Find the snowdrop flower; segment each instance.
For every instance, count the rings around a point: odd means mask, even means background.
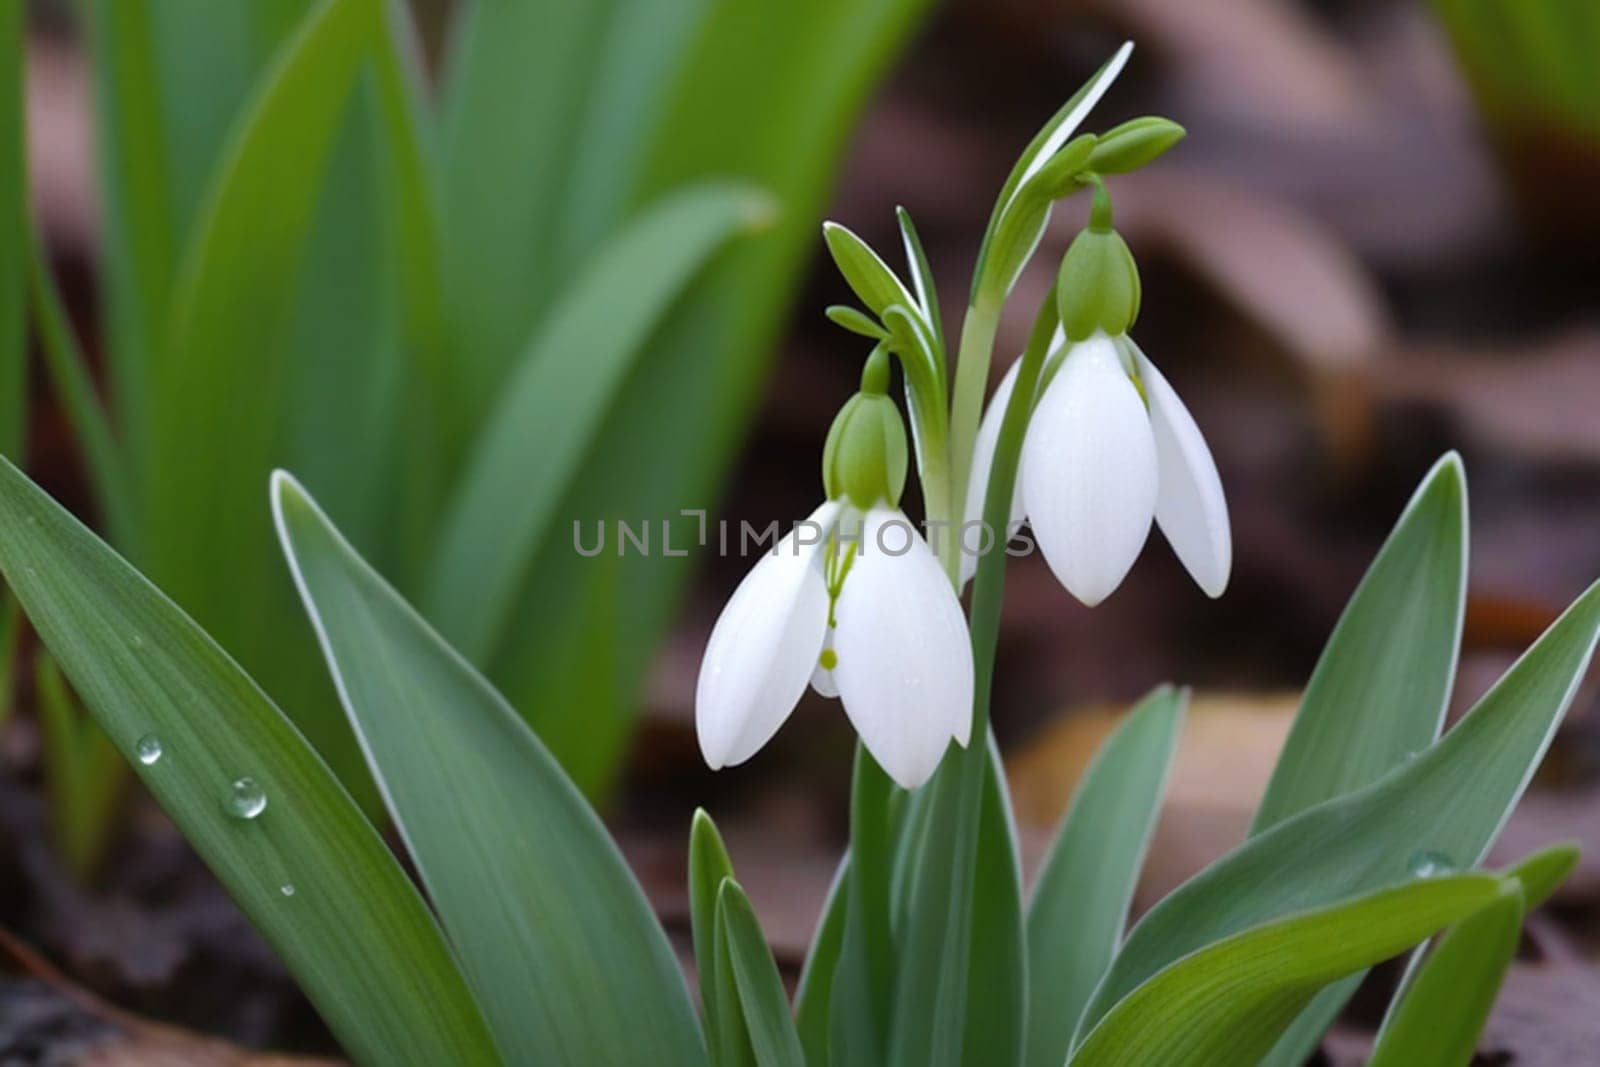
[[[905,480],[907,457],[904,427],[893,401],[887,395],[888,355],[880,350],[869,360],[861,390],[837,416],[824,451],[824,479],[829,499],[760,559],[733,594],[714,627],[702,663],[696,694],[696,726],[702,753],[713,770],[747,761],[771,738],[793,710],[808,684],[825,696],[838,698],[870,754],[899,785],[910,790],[924,783],[939,764],[952,738],[964,747],[969,743],[974,673],[966,622],[955,592],[931,550],[897,505]]]
[[[1038,545],[1058,580],[1082,602],[1093,607],[1117,588],[1141,551],[1153,520],[1159,526],[1181,561],[1205,594],[1220,597],[1230,577],[1232,549],[1226,502],[1214,460],[1192,416],[1162,374],[1125,333],[1138,313],[1138,274],[1124,242],[1109,226],[1109,202],[1097,197],[1095,215],[1066,254],[1057,293],[1062,325],[1045,369],[1022,449],[1012,519],[1026,515]],[[980,514],[996,440],[1018,368],[1014,366],[992,400],[980,430],[967,506],[968,519]]]

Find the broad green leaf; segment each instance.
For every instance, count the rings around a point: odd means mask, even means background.
[[[831,1004],[833,981],[844,940],[850,861],[848,852],[840,863],[821,909],[801,972],[794,999],[794,1012],[796,1024],[808,1067],[825,1067],[829,1062],[829,1045],[831,1030]]]
[[[592,449],[612,401],[663,315],[714,253],[736,233],[761,224],[771,205],[745,185],[707,184],[674,194],[638,219],[590,261],[534,337],[475,444],[443,524],[439,549],[429,576],[429,615],[469,658],[482,663],[495,653],[536,551],[550,535],[557,509]]]
[[[699,980],[706,1041],[713,1065],[723,1067],[739,1062],[748,1054],[749,1040],[741,1013],[736,1011],[724,1018],[720,1002],[727,994],[718,983],[732,983],[732,976],[718,972],[718,893],[724,881],[733,877],[733,869],[724,844],[710,817],[701,809],[697,809],[692,821],[688,857],[688,889],[691,918],[691,929]]]
[[[1082,779],[1041,868],[1027,916],[1029,1007],[1025,1064],[1029,1067],[1058,1067],[1065,1060],[1078,1018],[1121,942],[1138,877],[1153,829],[1183,720],[1187,694],[1165,686],[1144,699],[1101,747]]]
[[[1283,1028],[1323,984],[1398,954],[1441,928],[1475,913],[1498,898],[1504,883],[1489,874],[1464,874],[1419,880],[1260,925],[1225,938],[1170,965],[1139,986],[1094,1027],[1070,1061],[1073,1067],[1142,1063],[1187,1067],[1224,1063],[1251,1063],[1269,1050]]]
[[[1580,853],[1576,845],[1568,843],[1549,846],[1528,856],[1503,873],[1505,879],[1517,881],[1521,888],[1521,899],[1517,923],[1520,927],[1521,918],[1544,902],[1576,868]],[[1381,1046],[1388,1030],[1407,1003],[1413,984],[1419,979],[1425,960],[1431,959],[1422,948],[1411,955],[1406,969],[1394,993],[1376,1041]],[[1492,992],[1482,1009],[1486,1012],[1493,1006]],[[1448,974],[1454,964],[1441,964]],[[1435,976],[1431,981],[1438,982],[1443,980]],[[1474,1029],[1472,1033],[1474,1040],[1478,1030]]]
[[[685,68],[687,42],[703,15],[705,0],[660,0],[647,4],[600,0],[577,4],[548,0],[474,0],[462,5],[442,76],[444,255],[449,327],[461,402],[445,435],[462,442],[493,404],[501,383],[555,296],[563,290],[573,263],[582,263],[623,221],[639,168],[675,77]]]
[[[1421,483],[1342,614],[1307,685],[1298,713],[1254,821],[1255,834],[1309,807],[1365,786],[1433,742],[1441,729],[1452,686],[1464,612],[1467,565],[1467,497],[1460,457],[1451,452],[1439,461]]]
[[[27,257],[18,253],[29,244],[23,96],[24,68],[23,36],[24,16],[22,0],[0,0],[0,249],[6,250],[0,256],[0,455],[20,456],[24,440],[27,411],[26,372],[26,329]]]
[[[626,517],[670,520],[674,552],[694,544],[701,520],[681,509],[714,509],[776,351],[776,335],[799,290],[799,272],[808,254],[818,250],[817,227],[854,114],[929,0],[817,0],[803,4],[753,5],[746,0],[711,0],[692,42],[650,123],[651,163],[631,177],[630,203],[645,204],[688,181],[732,175],[766,189],[779,204],[774,232],[729,250],[676,308],[616,398],[574,488],[561,503],[559,514],[585,522]],[[490,672],[586,790],[603,790],[615,775],[632,729],[639,686],[684,586],[692,561],[660,554],[578,560],[564,537],[540,553]],[[577,640],[568,634],[568,620],[588,614],[610,615],[615,625]],[[606,693],[593,694],[592,663],[600,658],[608,669]],[[566,713],[576,703],[588,709],[582,717]]]
[[[735,976],[729,927],[721,919],[721,911],[714,908],[714,933],[713,944],[714,960],[712,988],[705,994],[715,1001],[718,1018],[739,1019],[739,1026],[721,1027],[718,1036],[718,1044],[712,1048],[710,1062],[716,1067],[757,1067],[756,1057],[744,1019],[743,1008]]]
[[[168,344],[150,370],[150,408],[153,449],[143,505],[144,556],[152,577],[248,668],[281,695],[289,691],[307,699],[289,706],[315,745],[342,773],[361,766],[348,731],[339,720],[304,633],[262,620],[287,619],[291,595],[271,568],[271,525],[258,487],[272,468],[289,396],[293,313],[303,263],[331,152],[382,10],[379,0],[324,0],[284,48],[231,137],[175,284]]]
[[[717,896],[716,911],[719,926],[723,933],[745,1023],[757,1064],[761,1067],[804,1067],[804,1055],[792,1021],[782,981],[753,909],[738,884],[730,878],[724,878]]]
[[[286,965],[348,1054],[361,1062],[428,1065],[494,1063],[495,1052],[478,1012],[424,903],[374,830],[305,740],[233,660],[168,599],[9,464],[0,461],[0,568],[40,637],[112,743]],[[239,787],[265,797],[265,806],[254,819],[230,814]],[[160,746],[160,757],[148,762],[150,740]]]
[[[851,797],[850,877],[846,885],[845,924],[842,943],[832,979],[828,1060],[839,1067],[858,1064],[874,1067],[883,1061],[893,987],[893,949],[891,929],[891,900],[892,836],[894,828],[895,785],[860,743],[856,748]]]
[[[1561,616],[1457,725],[1426,750],[1366,788],[1319,805],[1280,823],[1221,858],[1160,902],[1136,926],[1092,1000],[1079,1032],[1084,1032],[1141,983],[1173,961],[1246,928],[1389,883],[1404,875],[1422,852],[1447,857],[1458,867],[1474,866],[1486,852],[1527,785],[1590,662],[1600,628],[1600,583],[1594,584]]]
[[[1435,740],[1442,725],[1454,677],[1465,604],[1467,571],[1467,500],[1464,474],[1459,456],[1451,452],[1439,461],[1421,483],[1341,616],[1307,685],[1300,708],[1252,826],[1255,834],[1300,811],[1368,784]],[[1268,1059],[1269,1067],[1294,1067],[1304,1061],[1360,982],[1359,974],[1323,992],[1289,1030]]]
[[[512,1062],[696,1064],[705,1056],[684,980],[664,934],[604,826],[533,733],[499,695],[359,556],[291,478],[281,474],[273,478],[272,502],[283,548],[350,718],[385,798],[505,1057]]]
[[[999,1065],[1021,1061],[1027,1005],[1026,955],[1020,872],[1015,832],[999,753],[991,736],[985,753],[976,753],[978,781],[970,786],[954,771],[962,767],[948,755],[946,765],[913,799],[916,803],[903,820],[903,856],[897,876],[904,899],[897,931],[899,953],[889,1063]],[[960,878],[957,857],[970,848],[969,878]],[[979,788],[978,803],[964,808],[963,788]],[[976,817],[968,824],[963,810]]]
[[[1368,1067],[1464,1067],[1470,1060],[1518,944],[1525,908],[1521,886],[1516,880],[1505,880],[1500,897],[1446,933],[1421,966],[1376,1043]]]
[[[190,233],[229,130],[262,70],[310,4],[309,0],[257,0],[248,4],[215,3],[210,0],[89,0],[85,4],[96,78],[97,154],[104,221],[104,280],[110,385],[133,476],[141,478],[149,461],[150,400],[146,376],[165,345],[178,253]]]

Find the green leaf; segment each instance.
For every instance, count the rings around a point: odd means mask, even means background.
[[[738,1025],[721,1027],[718,1036],[718,1044],[711,1049],[711,1063],[718,1067],[757,1067],[756,1057],[744,1019],[743,1008],[734,971],[729,927],[721,918],[723,910],[714,907],[713,970],[714,981],[708,994],[715,1002],[718,1019],[738,1020]]]
[[[1133,49],[1132,42],[1125,42],[1111,58],[1073,94],[1040,130],[1019,157],[998,195],[985,232],[974,273],[970,303],[975,306],[982,301],[997,306],[1008,293],[1037,243],[1048,220],[1048,204],[1041,213],[1036,205],[1023,205],[1037,221],[1031,221],[1006,242],[1007,246],[1027,250],[1021,254],[999,255],[997,237],[1024,185],[1040,172],[1069,140],[1078,127],[1105,94],[1124,68]]]
[[[1417,973],[1377,1041],[1369,1067],[1463,1067],[1468,1064],[1518,944],[1525,909],[1522,889],[1518,880],[1506,878],[1496,899],[1446,933]]]
[[[962,794],[967,786],[951,756],[929,785],[918,791],[902,825],[902,856],[897,883],[905,897],[897,930],[898,961],[896,994],[889,1063],[995,1065],[1021,1061],[1027,996],[1020,868],[1003,767],[991,736],[986,754],[978,756],[978,803],[969,805]],[[968,864],[958,864],[957,857],[970,848]],[[958,812],[976,816],[970,825]]]
[[[1184,716],[1187,694],[1164,686],[1146,697],[1105,742],[1084,775],[1039,874],[1027,918],[1029,1019],[1025,1063],[1030,1067],[1059,1067],[1065,1060],[1077,1021],[1121,942],[1138,877],[1154,826]]]
[[[848,305],[831,305],[823,312],[828,319],[847,331],[874,340],[882,340],[888,337],[888,331],[874,319],[858,309]]]
[[[1576,869],[1581,853],[1577,843],[1563,843],[1546,847],[1526,857],[1504,872],[1505,877],[1516,879],[1521,884],[1524,900],[1524,911],[1529,912],[1542,905]]]
[[[305,634],[262,620],[287,617],[292,597],[273,568],[270,523],[259,488],[281,443],[291,382],[293,314],[324,176],[345,117],[361,60],[370,50],[382,11],[378,0],[328,0],[316,7],[281,53],[231,138],[176,281],[167,345],[151,369],[149,407],[153,440],[142,513],[144,557],[152,578],[276,693],[306,697],[289,706],[320,752],[346,775],[361,763],[320,672],[308,669],[314,653]]]
[[[99,725],[251,921],[275,949],[348,1054],[364,1062],[428,1065],[493,1063],[495,1049],[427,907],[375,832],[303,738],[242,670],[176,606],[9,464],[0,461],[0,568],[39,635]],[[266,808],[251,820],[229,814],[234,782],[253,779],[266,797]],[[161,758],[147,764],[135,754],[144,737],[158,740]]]
[[[477,1],[462,5],[442,74],[444,258],[449,326],[461,405],[444,431],[448,440],[462,440],[493,405],[502,382],[576,264],[588,260],[595,246],[613,235],[623,220],[674,80],[685,68],[688,40],[705,14],[703,0],[664,0],[644,5],[613,0],[575,4],[537,0],[517,3]],[[715,111],[701,118],[715,125]]]
[[[790,1015],[782,981],[753,909],[738,884],[730,878],[724,878],[717,896],[716,910],[719,927],[723,932],[745,1022],[757,1063],[762,1067],[804,1067],[804,1055]]]
[[[631,203],[647,203],[688,181],[735,175],[770,192],[780,207],[773,233],[728,250],[674,311],[618,395],[561,513],[586,522],[623,516],[671,522],[673,546],[693,544],[700,522],[679,509],[715,507],[777,351],[775,340],[800,289],[798,273],[817,246],[815,220],[822,214],[854,116],[929,0],[814,0],[805,4],[754,5],[745,0],[711,0],[656,113],[646,136],[653,146],[650,164],[632,177]],[[564,537],[540,553],[490,672],[586,790],[602,790],[610,784],[627,750],[642,680],[680,596],[693,561],[660,555],[578,561]],[[615,625],[579,639],[569,633],[569,619],[592,613],[611,616]],[[604,660],[608,690],[596,695],[591,671],[595,660]],[[588,710],[580,718],[565,711],[579,701]],[[647,442],[651,462],[641,463],[640,442]],[[659,5],[634,5],[642,15],[659,10]]]
[[[23,48],[24,16],[22,0],[0,0],[0,248],[7,250],[0,257],[0,455],[20,456],[24,442],[27,412],[26,363],[26,319],[27,259],[16,252],[28,244],[27,202],[23,90],[25,58]]]
[[[733,235],[763,223],[771,204],[747,186],[708,183],[673,195],[652,209],[599,252],[536,335],[478,439],[446,517],[428,587],[429,615],[469,658],[483,663],[496,651],[535,554],[550,534],[555,513],[593,447],[614,397],[662,317],[709,258]]]
[[[1439,929],[1484,908],[1501,892],[1502,881],[1484,873],[1422,879],[1251,928],[1223,939],[1168,966],[1135,989],[1095,1026],[1069,1062],[1075,1067],[1136,1063],[1195,1065],[1253,1062],[1269,1050],[1283,1028],[1322,985],[1402,952]]]
[[[842,943],[832,978],[828,1058],[833,1064],[875,1066],[883,1061],[893,991],[890,880],[893,856],[892,841],[895,785],[860,743],[856,748],[850,808],[852,865],[846,886],[845,923]]]
[[[105,291],[109,379],[131,474],[142,479],[151,460],[149,447],[152,416],[147,376],[166,343],[179,250],[191,232],[227,135],[263,68],[309,6],[308,0],[258,0],[249,4],[214,3],[209,0],[87,0],[86,8],[96,76],[97,157],[104,224],[103,286]]]
[[[708,814],[697,808],[692,822],[688,858],[688,883],[692,936],[698,972],[705,1032],[712,1062],[719,1067],[742,1061],[750,1044],[741,1013],[735,1012],[725,1018],[720,1009],[721,989],[718,983],[731,983],[733,978],[718,971],[718,892],[724,880],[733,878],[733,869],[721,837]]]
[[[874,250],[853,232],[839,223],[829,221],[823,224],[824,241],[841,275],[863,304],[881,318],[889,306],[900,305],[921,311],[922,305]]]
[[[1253,823],[1256,834],[1307,808],[1365,786],[1433,742],[1441,729],[1454,677],[1464,612],[1467,569],[1467,499],[1464,473],[1459,456],[1452,452],[1442,458],[1422,481],[1341,616],[1308,683],[1298,713]]]
[[[1308,683],[1298,713],[1254,821],[1255,834],[1302,810],[1365,786],[1435,740],[1442,725],[1453,682],[1465,605],[1467,572],[1467,493],[1461,460],[1451,452],[1438,461],[1417,489],[1339,620]],[[1304,1062],[1361,980],[1357,975],[1320,995],[1268,1059],[1269,1067],[1292,1067]]]
[[[273,478],[273,506],[284,551],[370,765],[504,1055],[512,1062],[697,1064],[705,1056],[684,981],[666,937],[603,825],[532,732],[501,697],[364,562],[292,479],[280,473]]]
[[[933,332],[939,351],[945,351],[946,342],[939,301],[934,277],[921,241],[910,214],[904,207],[897,207],[896,212],[910,273],[913,293],[925,319]]]
[[[1543,755],[1591,659],[1600,629],[1600,583],[1594,584],[1561,616],[1452,730],[1426,750],[1366,788],[1319,805],[1282,822],[1229,853],[1161,901],[1138,923],[1092,1000],[1082,1027],[1090,1027],[1133,989],[1173,961],[1246,928],[1394,881],[1406,872],[1419,852],[1438,853],[1462,868],[1477,863],[1497,835]]]
[[[1161,156],[1186,135],[1184,128],[1171,120],[1155,116],[1143,116],[1120,124],[1100,136],[1087,160],[1087,168],[1099,174],[1124,173],[1139,169]]]
[[[105,410],[96,394],[91,370],[73,331],[37,233],[31,233],[28,247],[33,311],[43,357],[56,394],[74,432],[90,480],[103,513],[102,520],[111,542],[126,544],[134,539],[135,511],[130,491],[133,487],[125,453],[113,433]]]
[[[846,923],[850,858],[848,852],[841,860],[821,910],[798,982],[794,1002],[796,1024],[808,1067],[825,1067],[829,1062],[832,990],[838,961],[842,951]]]

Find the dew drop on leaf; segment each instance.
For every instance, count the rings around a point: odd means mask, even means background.
[[[153,734],[146,734],[136,741],[135,751],[136,757],[140,763],[147,766],[155,764],[163,755],[163,747],[159,738]]]
[[[230,815],[240,819],[254,819],[264,811],[267,805],[267,795],[252,778],[244,777],[236,780],[232,783],[227,801],[227,809]]]
[[[1426,878],[1451,873],[1455,868],[1454,861],[1448,854],[1432,850],[1417,850],[1408,860],[1408,870],[1411,875],[1418,878]]]
[[[285,883],[280,886],[280,893],[285,897],[292,897],[296,891],[295,886],[291,883]]]

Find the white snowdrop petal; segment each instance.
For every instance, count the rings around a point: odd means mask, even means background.
[[[696,727],[702,754],[712,769],[741,763],[760,749],[775,733],[794,708],[809,681],[823,642],[827,621],[828,596],[820,565],[819,531],[831,527],[840,505],[828,502],[782,539],[774,551],[764,553],[731,597],[713,629],[702,663],[696,691]]]
[[[986,539],[981,536],[981,527],[972,524],[981,522],[997,443],[1006,408],[1014,391],[1020,365],[1020,360],[1013,363],[1001,380],[989,402],[976,436],[965,504],[960,557],[962,586],[974,576]],[[1007,537],[1021,525],[1025,516],[1020,474],[1014,488]],[[994,539],[998,543],[998,530]]]
[[[832,672],[846,712],[871,754],[898,784],[909,790],[923,784],[937,767],[952,737],[964,746],[969,740],[974,678],[970,639],[957,596],[927,544],[899,511],[880,507],[867,513],[861,554],[854,560],[835,606],[837,664]]]
[[[1232,558],[1231,528],[1223,488],[1213,457],[1192,415],[1158,369],[1135,347],[1139,371],[1149,403],[1149,413],[1156,449],[1159,484],[1155,519],[1180,560],[1205,594],[1218,598],[1228,585]]]
[[[1049,566],[1065,587],[1084,604],[1094,606],[1117,588],[1141,550],[1154,516],[1158,488],[1156,450],[1149,418],[1139,394],[1124,370],[1113,342],[1100,333],[1073,348],[1036,406],[1024,445],[1021,477],[1034,537]]]

